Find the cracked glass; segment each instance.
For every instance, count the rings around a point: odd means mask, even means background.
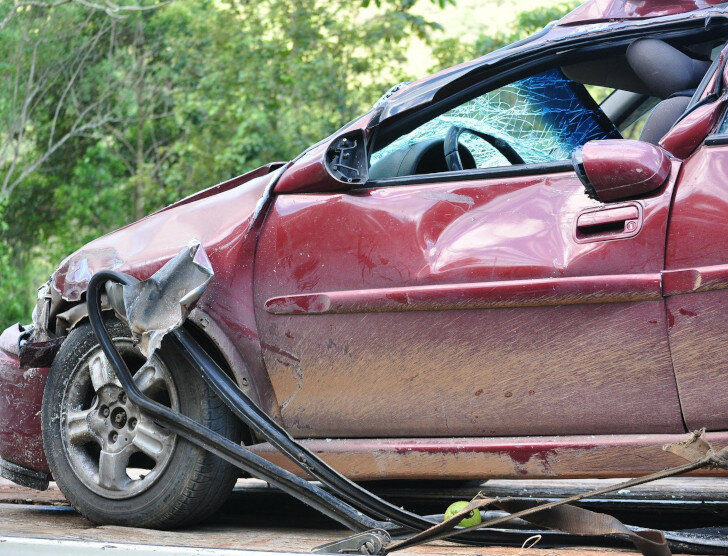
[[[492,135],[506,142],[517,151],[525,163],[541,163],[568,159],[576,148],[591,140],[622,137],[589,95],[584,86],[567,79],[559,69],[552,69],[526,78],[479,96],[435,118],[396,140],[371,156],[372,165],[398,150],[419,142],[444,138],[451,126],[467,127]],[[484,140],[464,132],[459,141],[471,151],[478,168],[511,165],[500,152]]]

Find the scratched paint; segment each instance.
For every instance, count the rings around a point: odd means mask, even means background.
[[[519,479],[527,475],[531,478],[579,478],[639,476],[684,463],[682,459],[662,449],[663,445],[685,439],[683,434],[663,435],[564,436],[556,438],[522,437],[478,438],[447,438],[347,439],[312,439],[300,441],[309,449],[320,456],[340,472],[355,480],[400,479]],[[252,451],[300,475],[302,471],[268,444],[251,445]],[[717,449],[728,444],[728,433],[709,433],[709,440]],[[716,470],[703,470],[701,475],[715,475]],[[716,471],[724,476],[726,471]]]
[[[706,427],[710,430],[726,430],[728,426],[728,345],[725,338],[728,327],[728,247],[725,239],[728,232],[728,146],[703,146],[685,163],[674,201],[667,243],[666,281],[668,328],[675,373],[685,420],[689,428]]]
[[[255,306],[262,341],[297,357],[295,364],[269,349],[262,352],[277,399],[286,401],[281,410],[283,422],[294,435],[310,437],[487,436],[527,434],[679,432],[683,426],[667,341],[666,313],[660,297],[667,215],[675,177],[660,191],[642,200],[645,224],[638,235],[628,240],[577,243],[574,232],[578,214],[601,205],[588,197],[575,173],[381,188],[343,194],[286,194],[276,198],[261,234],[255,265]],[[582,290],[571,296],[557,287],[580,282],[606,290],[613,279],[616,304]],[[452,195],[472,199],[472,203],[454,203]],[[527,293],[536,283],[542,287],[537,296]]]
[[[48,372],[48,368],[36,368],[24,369],[20,367],[17,357],[17,340],[20,330],[9,328],[0,338],[0,405],[0,458],[18,465],[45,472],[49,472],[43,451],[41,433],[41,424],[39,415],[43,389]]]

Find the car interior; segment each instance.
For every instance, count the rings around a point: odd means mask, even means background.
[[[559,161],[568,159],[575,148],[592,139],[623,138],[636,139],[655,144],[694,106],[712,74],[725,39],[713,37],[703,42],[687,44],[651,38],[638,38],[617,54],[593,56],[587,60],[560,66],[487,93],[437,117],[373,152],[369,174],[371,180],[462,170]]]
[[[593,61],[562,67],[562,71],[569,78],[579,83],[612,88],[623,93],[613,98],[611,103],[603,103],[602,109],[613,122],[620,123],[623,118],[629,117],[634,101],[648,102],[652,99],[658,101],[649,111],[638,140],[656,144],[674,125],[686,110],[693,96],[711,64],[707,56],[701,60],[696,53],[688,54],[662,40],[654,39],[642,39],[634,42],[628,47],[624,55],[607,60],[606,64]]]

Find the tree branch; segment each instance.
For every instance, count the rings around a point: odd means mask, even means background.
[[[22,8],[31,7],[37,7],[49,9],[55,8],[65,4],[75,3],[97,11],[101,11],[112,17],[123,18],[127,13],[134,12],[154,10],[159,8],[172,2],[174,0],[164,0],[150,5],[130,4],[118,4],[109,0],[99,3],[88,0],[16,0],[8,14],[0,23],[0,31],[4,29],[14,17]]]

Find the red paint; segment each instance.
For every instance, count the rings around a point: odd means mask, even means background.
[[[664,296],[676,295],[683,293],[690,293],[698,290],[702,285],[702,271],[696,268],[691,269],[683,269],[671,271],[667,270],[662,272],[662,288]],[[728,268],[726,268],[726,279],[728,279]]]
[[[298,436],[472,436],[581,433],[674,432],[683,428],[666,335],[667,321],[660,294],[668,211],[679,163],[674,161],[672,178],[658,193],[635,202],[643,212],[641,231],[631,238],[579,244],[574,237],[581,212],[605,206],[587,197],[575,172],[376,188],[346,193],[296,193],[277,196],[261,233],[255,266],[255,302],[261,339],[299,357],[295,370],[273,353],[264,352],[265,362],[278,400],[284,425]],[[573,384],[589,392],[581,403],[573,404]],[[486,405],[474,393],[473,383],[489,393]],[[335,347],[348,343],[347,354]]]
[[[681,14],[704,8],[721,4],[725,0],[589,0],[560,20],[558,25],[574,25],[592,22],[665,16]]]
[[[386,447],[395,453],[405,454],[411,452],[419,452],[429,454],[488,453],[504,454],[520,464],[526,464],[529,460],[542,454],[553,453],[556,449],[567,450],[590,450],[601,446],[592,439],[581,437],[565,437],[561,440],[552,439],[541,437],[513,437],[511,438],[445,438],[380,440],[360,441],[367,444],[375,443],[382,447]],[[345,441],[351,444],[358,444],[356,440]]]
[[[329,145],[329,142],[324,142],[307,152],[298,160],[296,164],[287,171],[278,182],[275,187],[275,192],[280,193],[295,192],[306,188],[300,184],[309,184],[313,183],[326,185],[319,185],[319,187],[334,189],[341,189],[341,184],[333,178],[326,168],[324,161],[324,157]]]
[[[167,210],[227,191],[237,187],[253,179],[264,176],[272,172],[285,165],[285,162],[272,162],[251,171],[195,193],[176,202],[160,210]]]
[[[516,464],[516,468],[518,473],[525,476],[529,474],[528,464],[535,459],[542,468],[547,472],[551,469],[550,458],[558,457],[559,453],[557,449],[536,449],[532,446],[519,446],[518,449],[509,449],[506,453]],[[592,445],[584,449],[593,449]]]
[[[604,140],[587,142],[582,148],[583,168],[600,201],[611,202],[644,195],[651,193],[663,186],[669,177],[671,169],[671,162],[665,151],[660,147],[639,141],[629,140]],[[638,215],[634,215],[631,219],[636,219]]]
[[[715,129],[725,99],[699,106],[662,139],[662,149],[623,140],[585,146],[584,170],[604,200],[615,201],[624,185],[637,198],[624,206],[590,200],[574,172],[363,189],[349,192],[326,168],[326,151],[339,133],[361,132],[369,140],[379,121],[445,95],[453,80],[489,65],[488,71],[549,46],[621,32],[644,33],[656,28],[652,16],[699,22],[724,13],[711,1],[591,0],[534,41],[446,70],[405,87],[384,104],[318,144],[280,172],[274,198],[266,197],[280,163],[265,166],[196,194],[87,245],[62,262],[51,283],[67,303],[80,303],[89,277],[99,269],[114,268],[145,279],[193,238],[203,242],[216,273],[195,314],[241,379],[247,379],[252,397],[297,437],[359,437],[363,440],[311,441],[323,453],[365,454],[374,459],[413,453],[417,457],[369,467],[388,476],[433,476],[440,462],[449,467],[444,476],[468,474],[459,457],[486,453],[473,472],[499,467],[501,476],[629,475],[662,465],[654,447],[683,432],[681,405],[687,426],[728,430],[728,350],[724,341],[728,320],[728,147],[702,147],[702,140]],[[17,330],[0,337],[0,457],[45,471],[37,417],[47,369],[21,369],[14,346]],[[590,230],[624,215],[625,234],[586,237]]]
[[[283,175],[276,185],[273,192],[277,193],[315,192],[340,191],[348,186],[332,175],[325,162],[325,156],[333,140],[342,135],[351,133],[352,131],[363,130],[366,138],[367,134],[366,126],[370,121],[370,115],[366,115],[354,121],[331,137],[321,142],[303,154]]]
[[[688,268],[677,270],[667,270],[662,273],[662,288],[664,296],[668,296],[716,290],[720,290],[728,288],[728,265],[713,265],[709,266],[702,266],[695,268]]]
[[[695,109],[673,127],[660,141],[660,146],[677,158],[688,158],[694,151],[711,132],[717,124],[725,105],[726,97],[722,98],[711,103],[706,104]]]
[[[725,430],[728,426],[728,400],[724,397],[728,389],[728,347],[724,338],[728,327],[728,313],[725,309],[728,301],[728,172],[728,146],[700,146],[684,165],[674,199],[666,252],[666,270],[663,275],[663,290],[672,319],[669,331],[673,361],[685,420],[690,429],[706,426],[710,430]]]
[[[16,325],[8,329],[0,336],[0,418],[0,458],[21,466],[45,472],[49,472],[43,451],[39,411],[48,368],[21,369],[18,361],[17,344],[20,331]]]
[[[109,265],[108,253],[113,253],[113,260],[118,261],[114,268],[142,279],[150,275],[184,247],[191,238],[197,239],[204,245],[216,274],[197,306],[234,345],[241,357],[250,376],[253,389],[251,393],[266,409],[276,415],[276,403],[262,363],[261,348],[254,316],[252,294],[252,261],[260,225],[265,213],[265,206],[261,204],[261,199],[275,174],[267,174],[230,189],[161,211],[94,241],[66,259],[53,276],[53,286],[72,300],[80,295],[89,277],[95,272]],[[77,270],[73,284],[68,284],[72,268]],[[70,290],[76,295],[68,295]]]
[[[367,480],[396,478],[445,479],[536,478],[558,477],[569,478],[638,476],[685,463],[682,459],[662,449],[663,445],[685,439],[683,434],[668,435],[634,435],[538,437],[460,438],[338,439],[306,439],[301,442],[347,476],[356,480]],[[249,446],[250,450],[301,475],[301,470],[290,464],[267,443]],[[717,449],[728,444],[728,433],[708,433],[707,438]],[[722,473],[715,470],[705,470],[706,474]]]

